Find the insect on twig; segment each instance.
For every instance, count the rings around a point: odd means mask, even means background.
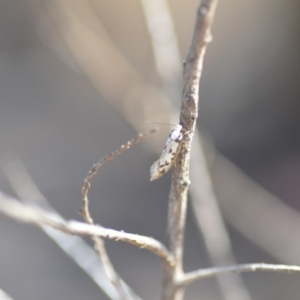
[[[172,130],[166,142],[165,146],[159,159],[153,163],[150,169],[150,182],[159,178],[169,171],[175,160],[179,147],[179,145],[182,140],[184,135],[182,125],[178,124],[175,129]]]

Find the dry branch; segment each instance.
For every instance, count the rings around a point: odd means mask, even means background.
[[[202,234],[205,245],[209,255],[213,267],[228,265],[236,265],[237,263],[233,253],[233,251],[229,235],[219,207],[217,199],[209,172],[208,165],[204,152],[201,138],[199,133],[194,136],[194,146],[191,158],[191,164],[192,166],[190,174],[193,184],[190,190],[192,210],[196,218],[198,227]],[[216,279],[223,297],[227,300],[250,300],[251,297],[239,273],[235,273],[230,276],[217,276]]]
[[[197,17],[193,39],[190,50],[185,63],[183,76],[184,80],[184,85],[180,116],[180,123],[183,127],[186,133],[180,146],[180,152],[176,160],[176,165],[172,177],[171,188],[169,198],[168,229],[169,239],[169,247],[172,254],[174,255],[176,264],[173,268],[165,269],[164,280],[164,285],[163,297],[165,300],[182,299],[184,293],[184,289],[176,287],[173,280],[183,275],[182,264],[183,246],[187,204],[187,195],[189,182],[189,169],[191,145],[196,125],[196,121],[198,114],[199,87],[203,64],[203,60],[207,45],[211,40],[211,35],[210,31],[218,1],[216,0],[202,0],[198,9]]]
[[[59,230],[65,233],[83,236],[87,236],[91,237],[96,236],[116,241],[122,241],[136,246],[142,249],[145,249],[153,253],[162,259],[163,263],[167,265],[174,265],[174,260],[164,245],[158,241],[152,238],[135,234],[126,233],[124,232],[105,228],[98,225],[92,225],[76,221],[63,221],[54,214],[38,208],[25,205],[15,199],[0,192],[0,212],[18,221],[29,223],[41,227],[43,224]]]

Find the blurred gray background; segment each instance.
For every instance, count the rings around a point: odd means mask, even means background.
[[[135,131],[120,113],[113,108],[82,71],[69,49],[61,40],[61,23],[48,25],[45,16],[49,10],[59,9],[59,1],[0,0],[0,157],[3,161],[10,155],[18,155],[35,182],[50,202],[64,217],[81,220],[78,213],[81,203],[81,188],[87,172],[96,161],[136,135]],[[300,2],[273,0],[262,1],[224,0],[219,3],[213,28],[213,41],[208,47],[201,84],[199,120],[198,124],[218,150],[256,181],[295,209],[299,209],[300,154],[299,150],[300,82]],[[36,299],[107,299],[87,276],[37,228],[15,222],[0,215],[0,286],[15,299],[29,300]],[[169,188],[169,175],[153,183],[149,183],[149,167],[158,156],[143,142],[104,166],[93,181],[90,194],[91,212],[96,222],[107,227],[150,236],[166,242],[167,199]],[[154,65],[152,51],[141,5],[138,0],[117,1],[105,0],[85,1],[102,23],[110,37],[130,63],[153,85],[159,87]],[[116,269],[129,285],[144,299],[158,299],[160,291],[161,269],[159,260],[150,253],[122,243],[106,241],[106,245]],[[243,276],[253,299],[275,299],[296,300],[300,298],[299,276],[264,274],[248,274]],[[185,1],[169,0],[182,58],[186,56],[191,40],[198,2],[194,0]],[[185,256],[185,270],[190,271],[198,267],[208,267],[209,263],[203,242],[195,225],[193,216],[190,211],[188,215]],[[235,229],[228,226],[238,262],[279,262],[271,255],[261,250]],[[222,299],[213,278],[192,285],[187,292],[186,299]],[[0,189],[13,195],[4,173],[0,171]],[[62,0],[73,9],[83,1]],[[107,89],[118,90],[119,81]],[[118,67],[112,65],[113,70],[107,70],[108,76],[111,71],[118,73]],[[163,140],[167,136],[160,131],[157,136]],[[149,143],[157,138],[151,136]],[[108,59],[104,54],[103,61]]]

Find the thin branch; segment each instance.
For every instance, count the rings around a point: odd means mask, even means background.
[[[43,224],[42,229],[77,265],[84,270],[87,274],[101,289],[110,299],[116,300],[120,300],[120,294],[116,288],[109,279],[106,274],[106,270],[104,265],[95,252],[81,237],[69,235],[44,225]],[[35,184],[19,158],[16,157],[12,158],[8,158],[2,162],[3,170],[13,190],[22,201],[44,208],[52,213],[59,219],[64,222],[66,221],[56,212]],[[123,280],[119,278],[121,286],[130,299],[141,300]]]
[[[105,228],[98,225],[92,225],[76,221],[63,221],[54,214],[38,208],[25,205],[13,198],[1,192],[0,193],[0,212],[18,221],[32,224],[38,226],[46,225],[68,234],[73,234],[83,236],[90,236],[88,237],[97,236],[116,241],[122,241],[136,246],[142,249],[146,249],[161,258],[164,265],[173,265],[174,261],[173,257],[162,243],[150,237],[143,236]]]
[[[174,268],[166,270],[164,276],[165,285],[163,298],[166,300],[171,299],[181,299],[184,293],[184,289],[179,289],[173,285],[173,279],[182,276],[182,264],[183,246],[185,225],[187,204],[187,195],[189,182],[189,168],[191,144],[194,133],[198,111],[199,84],[202,71],[204,55],[206,50],[207,45],[211,40],[211,35],[210,30],[213,20],[218,0],[203,0],[199,6],[192,44],[185,64],[183,77],[184,81],[183,97],[181,106],[180,121],[186,133],[180,146],[181,148],[176,160],[176,165],[172,177],[171,188],[169,198],[168,230],[169,238],[169,247],[172,254],[174,255],[176,264]]]
[[[106,162],[111,160],[122,153],[133,145],[138,143],[143,139],[156,132],[153,128],[152,130],[144,134],[140,134],[135,138],[129,141],[119,149],[109,155],[107,155],[98,162],[93,167],[89,172],[84,182],[84,185],[82,189],[82,206],[81,213],[83,217],[87,223],[93,225],[94,223],[89,210],[89,205],[88,194],[91,184],[91,179],[95,176],[97,172]],[[109,279],[118,291],[121,299],[131,299],[125,290],[119,276],[115,270],[110,260],[103,241],[100,237],[94,236],[92,238],[93,242],[94,240],[95,247],[101,259],[106,274]]]
[[[213,277],[230,273],[253,272],[259,272],[257,271],[264,272],[279,273],[296,274],[300,274],[300,266],[294,266],[274,264],[258,263],[251,264],[245,264],[229,266],[225,266],[205,269],[201,269],[196,271],[185,274],[182,278],[177,280],[177,284],[180,286],[185,286],[194,282],[201,279]]]

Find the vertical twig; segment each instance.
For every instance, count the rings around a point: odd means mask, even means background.
[[[184,80],[184,85],[182,102],[180,116],[180,121],[186,133],[180,146],[180,152],[176,160],[176,165],[172,177],[171,188],[169,198],[168,230],[169,240],[169,247],[175,258],[175,267],[164,271],[164,282],[163,299],[168,300],[174,299],[178,300],[183,298],[184,292],[184,288],[179,288],[174,285],[174,280],[181,277],[183,273],[182,263],[184,235],[187,203],[187,196],[189,181],[189,167],[191,144],[194,133],[198,111],[199,84],[203,65],[203,60],[207,45],[211,40],[211,35],[210,30],[212,23],[218,0],[202,0],[198,9],[195,30],[190,50],[185,63],[183,76]]]
[[[196,218],[196,221],[203,237],[209,257],[213,266],[228,265],[236,264],[230,239],[218,205],[212,184],[205,157],[204,157],[200,134],[194,137],[194,147],[191,159],[192,165],[190,176],[194,184],[190,188],[190,192],[193,208],[193,212]],[[167,0],[140,0],[143,9],[152,47],[156,71],[162,83],[165,92],[168,97],[173,103],[177,103],[177,99],[179,95],[178,85],[180,73],[181,59],[175,30],[169,5]],[[240,274],[236,273],[229,276],[217,276],[217,281],[223,297],[227,300],[251,300],[250,296]],[[171,119],[167,122],[174,122]]]

